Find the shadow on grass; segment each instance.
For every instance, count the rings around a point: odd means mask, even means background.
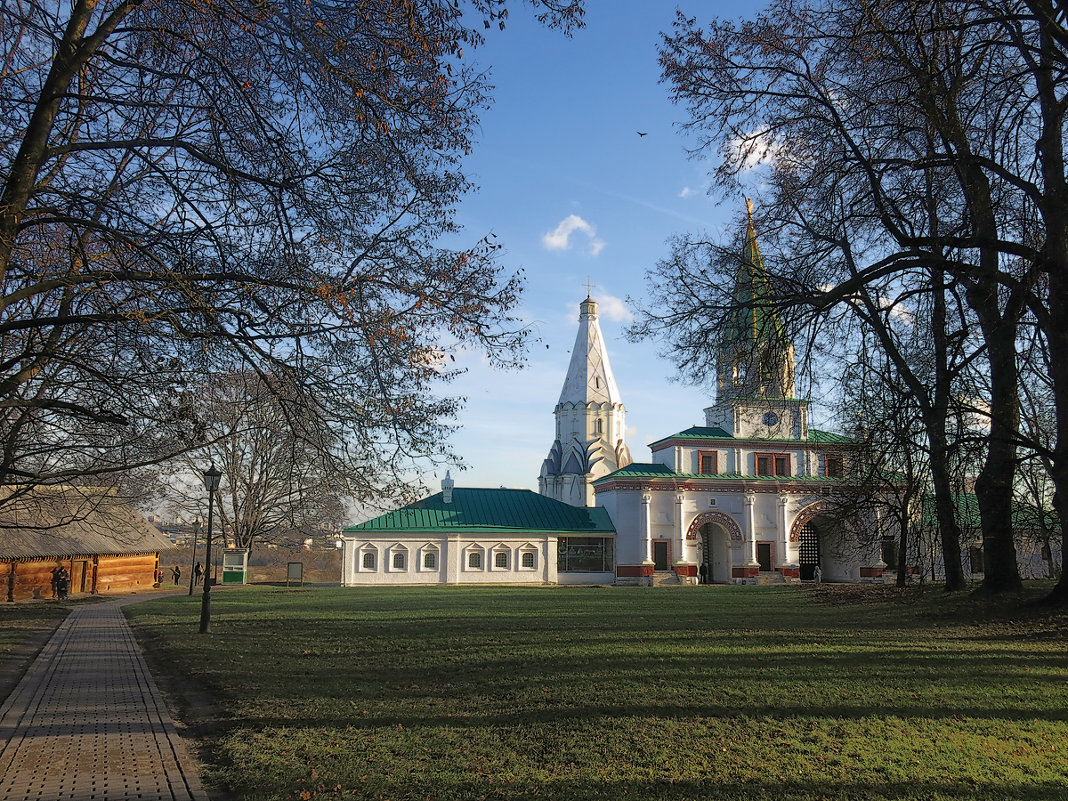
[[[649,801],[830,801],[837,799],[856,801],[875,799],[879,801],[1003,801],[1010,799],[1033,801],[1064,801],[1066,789],[1063,785],[1040,783],[1022,785],[970,782],[882,782],[866,780],[847,782],[829,780],[816,782],[773,781],[725,782],[717,780],[647,780],[595,782],[560,779],[532,782],[439,781],[423,784],[417,776],[410,776],[402,783],[368,781],[351,788],[342,783],[332,784],[312,781],[285,796],[312,799],[336,798],[340,795],[364,798],[389,798],[395,801],[455,801],[536,798],[546,801],[617,801],[622,798]],[[259,786],[238,787],[237,797],[248,801],[264,801],[280,797],[263,791]]]

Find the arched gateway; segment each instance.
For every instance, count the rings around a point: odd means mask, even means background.
[[[687,540],[697,540],[699,565],[701,565],[700,575],[709,583],[728,583],[731,579],[731,567],[730,548],[731,542],[740,543],[742,539],[742,532],[736,521],[725,513],[714,511],[698,515],[690,524],[687,535]]]

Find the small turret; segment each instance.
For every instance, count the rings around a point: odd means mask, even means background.
[[[442,495],[442,501],[446,504],[451,504],[452,500],[452,494],[455,484],[454,480],[451,479],[450,471],[447,470],[445,478],[441,481]]]

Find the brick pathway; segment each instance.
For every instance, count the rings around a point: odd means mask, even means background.
[[[126,598],[76,607],[58,628],[0,710],[0,801],[115,801],[119,799],[140,799],[144,801],[204,801],[208,798],[119,606],[136,599]]]

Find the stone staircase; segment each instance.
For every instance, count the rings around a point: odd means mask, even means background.
[[[758,585],[769,585],[792,584],[801,583],[798,578],[784,576],[780,573],[775,571],[767,572],[762,571],[758,575],[755,583]]]

